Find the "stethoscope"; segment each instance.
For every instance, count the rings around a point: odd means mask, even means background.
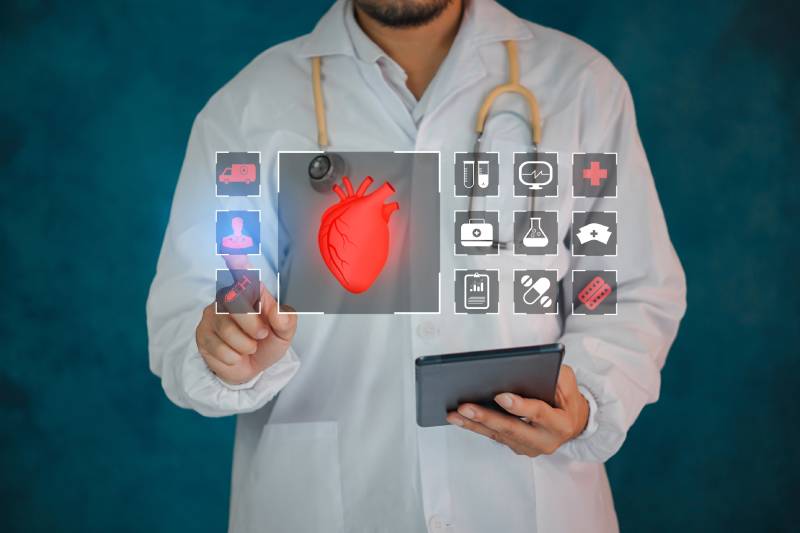
[[[539,107],[535,96],[532,91],[520,84],[520,75],[517,44],[512,40],[508,40],[503,42],[507,52],[509,71],[508,81],[493,88],[483,101],[478,112],[475,129],[476,139],[473,148],[473,153],[480,153],[485,127],[495,100],[502,94],[513,93],[523,96],[530,113],[528,125],[532,136],[533,153],[538,153],[538,147],[541,141],[542,129]],[[308,168],[308,173],[311,187],[316,191],[324,193],[329,192],[340,178],[347,174],[346,162],[339,154],[324,152],[312,158]],[[312,57],[312,82],[319,149],[324,151],[329,145],[326,116],[322,91],[321,68],[321,56]],[[472,219],[474,193],[472,187],[469,192],[468,215]],[[509,243],[494,240],[494,247],[506,248]],[[534,211],[534,196],[529,196],[529,210]]]

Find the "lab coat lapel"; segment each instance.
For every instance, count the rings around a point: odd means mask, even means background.
[[[376,98],[381,101],[381,106],[390,121],[412,145],[416,134],[416,126],[412,118],[399,98],[387,85],[376,63],[359,60],[347,28],[346,18],[349,14],[345,11],[352,8],[352,4],[346,0],[338,0],[319,21],[312,32],[306,38],[299,52],[300,56],[309,58],[317,56],[322,57],[337,55],[344,55],[351,56],[355,62],[362,79]],[[323,79],[326,73],[323,59]],[[360,83],[357,79],[352,83]]]
[[[344,21],[346,0],[338,0],[323,16],[310,34],[306,36],[298,52],[301,57],[309,58],[318,56],[322,57],[334,55],[355,55],[352,43],[348,37]]]
[[[411,115],[397,93],[389,86],[384,78],[379,66],[375,63],[371,63],[359,62],[358,67],[363,78],[375,96],[381,101],[382,107],[389,118],[391,123],[397,126],[397,128],[403,132],[409,142],[412,143],[416,136],[417,128]]]

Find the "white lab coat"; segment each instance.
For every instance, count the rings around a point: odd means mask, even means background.
[[[424,116],[414,119],[378,64],[357,55],[343,23],[350,6],[339,0],[310,34],[277,46],[260,55],[209,101],[194,123],[148,305],[150,363],[171,401],[209,416],[238,415],[230,508],[230,532],[395,532],[448,531],[461,533],[617,531],[617,521],[603,463],[618,450],[643,406],[658,399],[661,369],[685,308],[685,279],[670,240],[637,129],[630,93],[624,80],[603,56],[574,38],[520,19],[492,1],[469,2],[455,45],[428,92]],[[254,261],[274,294],[278,261],[275,192],[276,151],[317,149],[309,57],[323,55],[324,91],[333,150],[433,150],[442,152],[441,254],[442,306],[441,315],[393,316],[302,316],[291,349],[279,362],[244,387],[227,387],[208,370],[197,350],[194,333],[202,308],[214,300],[214,270],[225,266],[213,252],[215,209],[262,209],[263,256]],[[476,110],[490,88],[506,79],[505,39],[518,41],[523,83],[537,94],[544,124],[543,151],[558,151],[562,166],[559,198],[540,200],[537,209],[559,210],[559,241],[568,233],[571,210],[617,210],[619,249],[617,257],[573,257],[562,243],[556,257],[521,257],[502,250],[499,257],[453,256],[453,209],[466,209],[466,199],[452,197],[453,151],[471,151]],[[413,362],[419,355],[553,342],[562,342],[582,388],[593,404],[591,428],[552,455],[531,459],[483,437],[456,427],[421,429],[416,425]],[[617,316],[579,317],[562,304],[560,316],[515,316],[511,310],[513,268],[557,269],[569,303],[571,269],[616,269],[619,275]],[[264,185],[261,198],[214,198],[215,151],[262,151]],[[619,152],[619,194],[615,199],[572,199],[569,157],[571,152]],[[454,268],[500,268],[500,315],[454,315]],[[530,149],[525,125],[506,112],[491,120],[485,150],[500,151],[501,165],[511,165],[511,152]],[[525,209],[524,200],[513,199],[509,184],[498,199],[487,199],[486,209]],[[494,109],[526,112],[518,98],[502,97]]]

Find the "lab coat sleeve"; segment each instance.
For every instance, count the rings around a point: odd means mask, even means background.
[[[601,76],[593,81],[584,102],[584,115],[589,117],[581,140],[587,152],[616,152],[618,156],[618,197],[576,201],[574,209],[592,211],[617,211],[618,243],[617,257],[572,257],[571,270],[617,270],[617,304],[616,316],[580,316],[571,314],[572,297],[582,287],[572,287],[570,273],[564,279],[566,314],[562,342],[566,348],[565,362],[573,367],[579,385],[590,393],[596,405],[592,427],[577,438],[565,444],[558,452],[580,461],[604,462],[619,450],[629,429],[644,406],[659,399],[660,373],[686,307],[685,299],[686,289],[684,273],[670,239],[649,166],[638,133],[631,95],[625,81],[614,71],[615,76]]]
[[[228,386],[216,377],[207,367],[197,348],[195,334],[204,307],[215,300],[216,269],[225,269],[225,264],[221,257],[215,255],[215,211],[227,209],[261,210],[262,255],[250,257],[253,267],[261,270],[261,278],[268,290],[275,295],[277,238],[276,209],[270,200],[270,180],[266,179],[264,157],[262,153],[262,194],[260,198],[217,198],[215,192],[215,152],[256,150],[239,138],[237,120],[241,113],[228,103],[224,93],[217,93],[195,120],[174,197],[168,225],[147,304],[150,368],[158,376],[169,399],[179,406],[193,409],[205,416],[222,416],[253,411],[263,406],[280,391],[298,370],[301,361],[291,347],[284,356],[261,374],[243,386]]]

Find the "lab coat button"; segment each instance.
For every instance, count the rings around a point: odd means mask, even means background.
[[[432,515],[429,520],[428,527],[429,525],[429,533],[443,533],[445,530],[445,525],[442,519],[437,515]]]
[[[438,335],[438,329],[435,323],[431,321],[427,320],[419,323],[416,329],[418,337],[425,340],[430,340]]]

